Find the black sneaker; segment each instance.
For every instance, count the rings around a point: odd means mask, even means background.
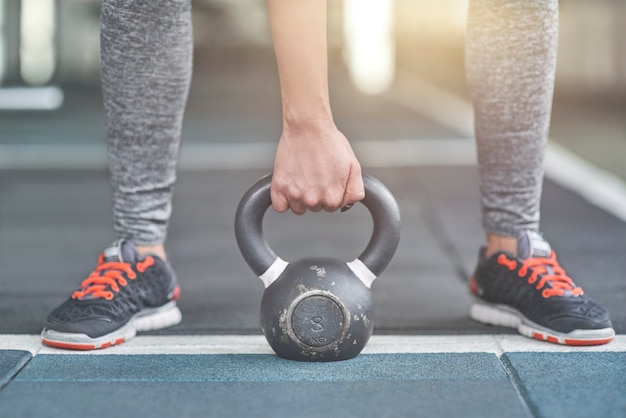
[[[485,248],[481,249],[478,266],[470,282],[471,292],[481,300],[471,307],[470,316],[475,320],[489,324],[515,328],[525,336],[554,343],[570,345],[598,345],[610,342],[615,335],[607,310],[585,294],[581,288],[576,286],[559,264],[550,246],[537,232],[526,231],[520,234],[518,241],[518,258],[506,252],[497,252],[485,260]]]
[[[49,346],[66,349],[87,350],[103,348],[122,343],[134,337],[137,331],[155,330],[178,324],[181,320],[181,314],[176,304],[180,291],[175,275],[169,265],[157,256],[149,255],[140,259],[132,242],[119,240],[100,254],[96,268],[73,295],[50,314],[42,334],[43,343]]]

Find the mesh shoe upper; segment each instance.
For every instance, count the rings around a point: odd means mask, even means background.
[[[472,292],[485,301],[494,304],[506,305],[513,308],[538,325],[563,333],[567,333],[579,329],[603,329],[612,327],[607,310],[583,292],[581,288],[576,286],[557,262],[555,253],[541,236],[534,232],[528,231],[520,235],[518,246],[519,258],[505,252],[497,252],[485,260],[484,249],[481,250],[480,261],[472,280]]]
[[[100,255],[97,266],[76,292],[49,315],[46,328],[60,332],[83,333],[93,338],[112,332],[125,324],[135,315],[144,310],[163,306],[176,297],[177,286],[174,273],[165,262],[155,255],[139,259],[134,243],[126,241],[118,241],[108,248]]]

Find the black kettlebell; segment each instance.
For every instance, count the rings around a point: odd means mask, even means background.
[[[260,317],[263,331],[268,342],[277,355],[287,359],[303,361],[333,361],[349,359],[358,355],[366,344],[373,330],[373,306],[370,286],[391,260],[398,245],[400,233],[400,214],[396,201],[390,192],[381,182],[370,176],[364,175],[365,197],[362,201],[373,217],[373,234],[367,247],[359,257],[348,263],[331,258],[308,258],[289,263],[277,256],[267,243],[262,231],[262,223],[265,212],[271,205],[270,189],[271,185],[271,174],[257,181],[242,197],[236,212],[235,229],[237,243],[244,258],[253,271],[264,283],[266,288],[262,297]]]

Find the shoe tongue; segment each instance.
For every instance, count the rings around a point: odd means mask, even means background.
[[[137,257],[137,251],[135,245],[131,241],[117,240],[109,247],[104,250],[104,262],[134,262]]]
[[[104,257],[103,263],[114,262],[134,262],[137,258],[137,251],[133,242],[121,240],[117,240],[109,247],[105,249],[103,253]],[[79,300],[90,300],[95,299],[91,293],[79,298]],[[85,292],[89,286],[88,285],[79,289],[83,292]]]
[[[529,231],[522,231],[518,237],[518,257],[523,259],[534,258],[549,258],[551,253],[551,246],[538,232],[527,230]]]

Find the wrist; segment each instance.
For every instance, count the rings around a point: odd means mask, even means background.
[[[283,133],[290,134],[302,134],[303,132],[316,133],[321,134],[326,133],[330,130],[337,130],[332,115],[320,114],[310,114],[308,115],[301,115],[287,116],[283,117]]]
[[[308,124],[312,121],[333,121],[333,117],[328,96],[325,94],[316,94],[312,92],[304,94],[293,94],[287,95],[283,93],[282,103],[283,125],[294,126],[304,125]]]

